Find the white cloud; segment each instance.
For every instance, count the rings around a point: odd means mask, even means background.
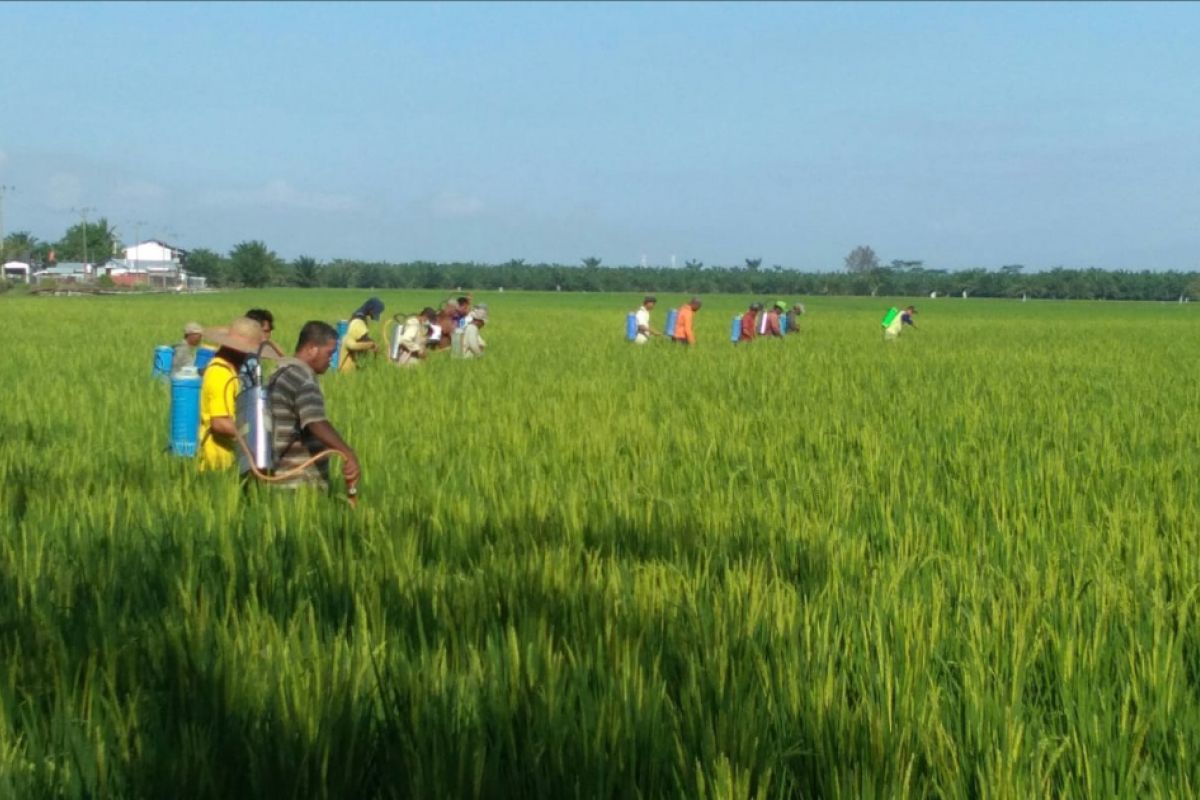
[[[484,204],[480,199],[472,195],[466,195],[452,191],[443,191],[433,198],[428,208],[436,218],[460,218],[477,216],[484,210]]]
[[[295,209],[312,211],[327,212],[352,210],[358,206],[357,200],[349,195],[306,191],[294,187],[287,180],[275,179],[255,189],[231,191],[225,190],[209,193],[201,199],[205,205]]]
[[[78,175],[72,173],[60,172],[51,176],[48,183],[46,196],[48,205],[55,209],[66,209],[79,204],[83,189],[82,182]]]

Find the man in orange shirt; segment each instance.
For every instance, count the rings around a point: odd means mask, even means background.
[[[673,337],[675,342],[690,345],[695,345],[695,336],[693,326],[694,313],[700,309],[702,302],[699,298],[693,297],[689,302],[681,307],[678,312]]]

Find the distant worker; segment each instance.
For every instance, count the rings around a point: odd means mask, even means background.
[[[795,303],[786,315],[786,334],[799,333],[799,318],[806,313],[805,306],[801,303]]]
[[[646,296],[641,305],[635,313],[636,331],[634,342],[638,344],[645,344],[651,336],[660,336],[661,334],[653,329],[650,324],[650,315],[656,305],[656,297],[652,296]]]
[[[450,348],[452,344],[451,332],[457,327],[455,317],[457,310],[457,305],[454,300],[450,299],[444,302],[430,331],[427,348],[431,350],[442,350]]]
[[[767,337],[779,337],[783,336],[780,318],[781,314],[786,308],[786,304],[782,301],[778,301],[767,311],[766,322],[763,335]]]
[[[314,456],[329,448],[342,456],[342,469],[348,492],[353,499],[361,472],[356,455],[328,420],[323,396],[316,377],[328,370],[337,340],[337,331],[324,321],[308,321],[301,330],[294,357],[281,359],[270,386],[270,408],[274,423],[272,443],[275,475],[284,475],[295,471]],[[272,485],[287,488],[312,487],[329,491],[329,468],[327,459],[322,459],[305,467],[296,474]]]
[[[740,327],[739,342],[746,342],[751,341],[757,336],[757,317],[762,308],[762,304],[757,302],[753,302],[742,316],[740,322]]]
[[[455,327],[462,328],[467,325],[466,318],[470,313],[472,306],[472,297],[469,295],[457,297],[452,315]]]
[[[271,339],[274,327],[274,319],[273,315],[269,310],[258,308],[247,310],[245,316],[260,323],[266,341]]]
[[[477,307],[470,315],[470,320],[462,329],[454,331],[452,335],[459,340],[452,353],[464,359],[481,358],[484,354],[486,345],[481,336],[481,330],[488,320],[488,313],[486,307]]]
[[[396,342],[394,363],[403,366],[414,366],[420,364],[426,355],[428,331],[429,326],[436,324],[437,313],[432,307],[427,307],[418,315],[409,315],[398,329]]]
[[[201,386],[199,439],[200,443],[200,469],[205,470],[219,470],[232,467],[236,460],[236,400],[239,388],[238,372],[248,355],[260,354],[264,357],[274,358],[283,355],[273,344],[264,339],[260,323],[247,317],[238,317],[228,328],[211,330],[205,334],[206,338],[218,345],[218,349],[205,370]]]
[[[345,335],[342,340],[339,352],[339,372],[351,372],[359,367],[359,359],[363,358],[367,352],[375,352],[378,348],[377,343],[370,338],[367,319],[378,321],[384,309],[383,301],[375,297],[371,297],[353,312]]]
[[[677,315],[673,338],[675,342],[690,346],[695,344],[696,339],[693,324],[694,315],[702,305],[702,301],[695,296],[688,302],[679,308]]]
[[[173,346],[173,354],[170,373],[174,374],[184,367],[194,366],[196,352],[202,340],[203,328],[198,322],[187,322],[184,327],[184,335],[182,340]]]
[[[904,325],[907,324],[915,328],[912,317],[916,312],[915,308],[910,305],[902,311],[897,311],[894,307],[888,311],[883,320],[884,332],[885,340],[893,341],[897,339],[901,332]]]

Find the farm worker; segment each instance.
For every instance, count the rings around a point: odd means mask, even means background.
[[[674,342],[689,345],[695,345],[695,337],[693,323],[694,314],[700,309],[702,302],[699,298],[693,297],[688,303],[683,305],[678,311],[674,333]]]
[[[805,306],[801,303],[795,303],[787,314],[786,334],[791,334],[799,332],[799,317],[805,314]]]
[[[658,332],[653,330],[650,325],[650,314],[656,304],[656,297],[652,296],[646,296],[635,314],[636,332],[634,342],[638,344],[645,344],[651,336],[657,336],[662,335]]]
[[[200,469],[205,470],[219,470],[232,467],[236,459],[235,419],[237,394],[239,386],[238,371],[248,355],[259,354],[263,357],[275,358],[283,355],[273,344],[264,339],[260,323],[247,317],[239,317],[227,328],[206,331],[204,337],[218,345],[218,349],[205,371],[201,387],[200,408]]]
[[[377,351],[377,343],[370,338],[367,319],[378,321],[384,309],[383,301],[375,297],[371,297],[353,312],[345,335],[342,340],[339,355],[339,372],[353,372],[358,366],[358,361],[364,353]]]
[[[442,350],[451,347],[451,333],[456,327],[455,315],[457,311],[457,303],[450,298],[443,305],[438,314],[435,326],[431,326],[430,338],[426,346],[430,349]]]
[[[761,311],[762,307],[761,303],[755,302],[750,304],[748,309],[741,318],[739,342],[750,341],[756,337],[757,333],[757,315]]]
[[[888,310],[888,315],[896,312],[894,316],[884,328],[884,334],[885,340],[894,341],[900,335],[903,324],[903,314],[893,308]],[[887,320],[887,314],[883,319]]]
[[[404,366],[416,366],[426,356],[427,326],[434,324],[437,318],[437,313],[432,307],[427,307],[418,315],[409,315],[399,329],[395,363]]]
[[[780,318],[781,313],[786,309],[786,304],[782,301],[777,301],[769,310],[767,314],[765,331],[763,335],[769,337],[779,337],[783,335],[781,327]]]
[[[194,365],[196,351],[201,342],[203,331],[202,326],[196,322],[187,322],[184,327],[184,335],[182,340],[173,346],[173,356],[171,368],[172,375],[183,367]]]
[[[488,312],[486,307],[478,306],[469,314],[469,321],[463,329],[455,333],[461,337],[461,357],[466,359],[483,357],[486,345],[481,336],[481,330],[488,320]]]
[[[465,321],[471,310],[472,304],[472,299],[469,295],[458,297],[453,311],[452,312],[452,317],[456,327],[462,328],[466,326],[467,322]]]
[[[354,452],[327,419],[324,399],[316,377],[328,370],[337,339],[337,331],[324,321],[308,321],[301,329],[294,357],[282,359],[270,383],[270,409],[274,424],[272,443],[276,476],[295,471],[313,456],[327,449],[335,450],[341,455],[343,473],[348,490],[353,497],[360,474],[360,467]],[[306,486],[329,490],[328,459],[323,459],[309,465],[293,476],[272,485],[293,489]]]
[[[274,329],[274,319],[273,315],[269,310],[258,308],[254,308],[247,311],[245,316],[259,322],[262,328],[265,340],[270,340]]]
[[[902,324],[911,326],[915,329],[915,323],[912,316],[917,313],[914,306],[910,305],[904,309],[901,315]]]

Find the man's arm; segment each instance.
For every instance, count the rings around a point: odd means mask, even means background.
[[[211,431],[215,434],[230,438],[234,438],[236,434],[236,426],[234,418],[229,416],[219,416],[210,418],[210,425]]]
[[[309,423],[304,429],[307,432],[328,448],[336,451],[343,456],[343,473],[348,487],[354,486],[359,479],[361,472],[355,453],[344,441],[334,427],[327,420]]]

